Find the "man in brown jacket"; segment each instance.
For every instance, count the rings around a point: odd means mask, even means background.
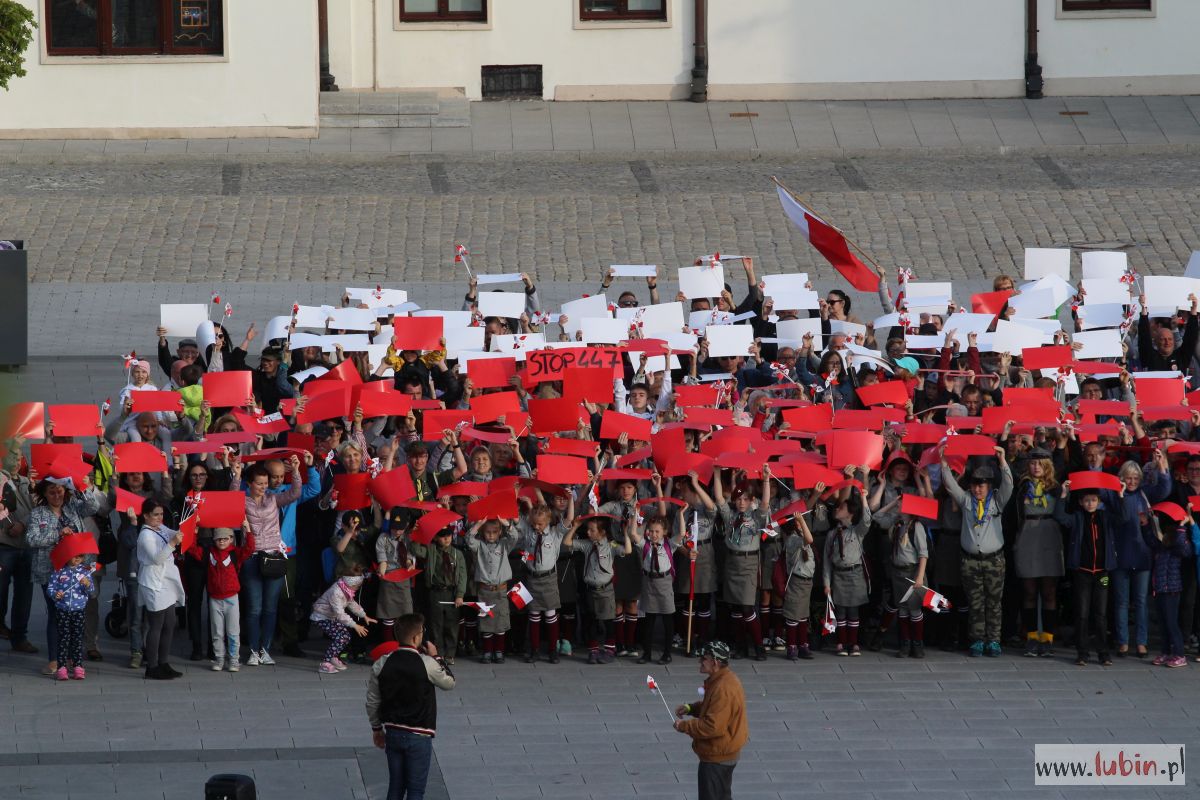
[[[675,722],[675,729],[693,737],[692,749],[700,759],[698,771],[698,800],[727,800],[731,799],[732,777],[741,749],[749,738],[744,690],[738,678],[729,667],[730,650],[727,644],[713,640],[700,649],[700,672],[707,676],[703,689],[703,698],[698,704],[683,704],[674,711],[680,719]],[[696,719],[682,719],[689,715]]]

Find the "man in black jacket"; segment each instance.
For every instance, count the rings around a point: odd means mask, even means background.
[[[450,690],[455,686],[455,679],[430,642],[424,642],[424,617],[418,613],[397,618],[394,628],[395,641],[381,645],[372,652],[374,662],[369,680],[366,706],[375,746],[386,750],[390,779],[388,798],[423,799],[431,763],[437,713],[436,689]]]
[[[1138,325],[1138,352],[1140,369],[1144,371],[1158,371],[1177,370],[1186,375],[1190,369],[1200,331],[1197,317],[1198,303],[1196,295],[1192,294],[1187,297],[1191,304],[1180,345],[1176,348],[1174,331],[1168,325],[1161,325],[1152,331],[1144,294],[1140,299],[1142,310]]]

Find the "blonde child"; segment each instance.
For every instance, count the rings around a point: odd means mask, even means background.
[[[479,626],[483,651],[479,663],[504,663],[505,638],[511,624],[507,591],[512,572],[508,556],[517,543],[517,533],[514,526],[492,519],[477,522],[469,531],[466,541],[474,560],[475,591],[478,602],[493,606],[491,614],[479,614]]]

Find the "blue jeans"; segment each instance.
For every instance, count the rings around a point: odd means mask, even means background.
[[[263,578],[259,568],[259,557],[257,553],[244,564],[240,576],[242,585],[246,592],[248,601],[247,605],[246,622],[247,631],[246,640],[251,651],[269,650],[275,630],[280,596],[283,588],[284,578]]]
[[[4,621],[5,612],[11,609],[10,640],[15,646],[28,640],[28,625],[32,601],[32,587],[31,576],[32,558],[29,550],[7,546],[0,546],[0,623]],[[10,584],[12,589],[11,607],[8,602],[8,595]]]
[[[1155,595],[1155,602],[1158,609],[1163,630],[1163,637],[1162,654],[1170,656],[1183,656],[1185,643],[1179,625],[1179,612],[1180,592],[1160,593]]]
[[[48,661],[57,662],[59,655],[59,642],[57,618],[57,609],[54,601],[49,594],[48,584],[42,584],[42,594],[46,605],[47,615],[47,641]]]
[[[1135,645],[1145,646],[1148,640],[1149,588],[1151,575],[1149,570],[1139,570],[1119,569],[1111,572],[1115,611],[1114,624],[1116,641],[1119,646],[1127,646],[1129,642],[1129,632],[1128,627],[1130,607],[1132,601]]]
[[[141,602],[138,582],[136,578],[122,578],[121,582],[126,594],[127,623],[129,632],[131,654],[142,652],[143,646],[144,608]]]
[[[387,757],[389,770],[389,787],[386,800],[423,800],[431,764],[433,748],[433,738],[389,728],[386,732],[386,741],[385,752]]]

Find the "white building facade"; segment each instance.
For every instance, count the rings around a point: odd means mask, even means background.
[[[330,71],[342,90],[438,89],[458,91],[471,99],[518,94],[562,101],[683,99],[691,96],[698,7],[706,7],[708,100],[877,99],[1023,96],[1026,90],[1027,0],[587,0],[16,0],[34,10],[39,26],[26,60],[27,76],[12,81],[10,91],[0,93],[0,138],[271,136],[315,136],[319,125],[320,43],[326,41]],[[1037,52],[1046,95],[1200,94],[1200,50],[1191,41],[1200,24],[1198,0],[1037,0]]]

